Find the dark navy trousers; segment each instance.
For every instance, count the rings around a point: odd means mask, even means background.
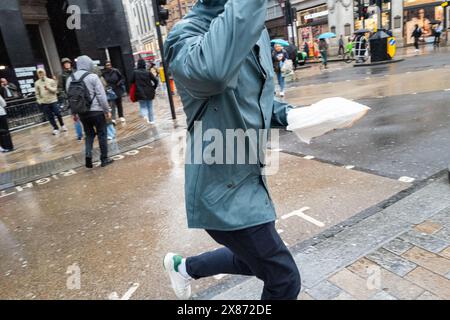
[[[242,230],[228,232],[207,230],[208,234],[218,243],[224,246],[224,248],[186,259],[187,272],[192,278],[197,279],[223,274],[255,276],[264,282],[264,289],[262,295],[262,300],[297,300],[301,287],[300,273],[291,254],[276,230],[274,222]]]

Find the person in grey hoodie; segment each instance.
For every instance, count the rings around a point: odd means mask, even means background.
[[[93,168],[92,153],[94,140],[96,135],[98,136],[101,154],[101,166],[104,167],[112,163],[114,161],[108,158],[107,129],[107,118],[111,118],[111,110],[104,87],[99,77],[93,72],[94,66],[92,59],[87,56],[81,56],[76,59],[77,66],[77,70],[67,81],[66,87],[68,93],[71,83],[74,79],[78,80],[87,73],[90,74],[84,78],[85,85],[89,91],[92,100],[92,104],[89,112],[79,115],[74,115],[74,117],[79,117],[83,125],[86,138],[86,168]]]

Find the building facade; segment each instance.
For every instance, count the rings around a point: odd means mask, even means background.
[[[173,26],[185,16],[191,9],[195,4],[198,0],[169,0],[168,3],[167,7],[169,10],[170,15],[169,19],[167,23],[167,30],[171,30]]]
[[[85,54],[102,64],[108,59],[118,68],[122,70],[127,78],[131,77],[133,66],[132,52],[124,10],[121,1],[113,0],[2,0],[0,4],[0,77],[4,77],[20,86],[23,91],[28,92],[34,90],[30,86],[34,76],[32,71],[39,67],[45,68],[50,76],[57,76],[61,71],[61,58],[68,57],[73,60],[81,54]]]
[[[294,36],[290,33],[282,7],[285,0],[269,0],[268,7],[267,27],[272,38],[283,38],[292,42],[295,38],[296,45],[302,45],[305,41],[311,43],[323,32],[333,32],[338,36],[350,37],[357,29],[365,28],[374,31],[378,23],[379,15],[381,16],[381,24],[384,29],[391,31],[396,38],[399,46],[411,45],[414,40],[410,37],[416,23],[424,30],[423,42],[432,42],[433,34],[432,28],[439,22],[444,26],[449,26],[449,11],[440,6],[443,1],[429,0],[384,0],[381,15],[375,6],[369,6],[370,0],[361,0],[367,3],[369,16],[367,20],[359,20],[355,13],[357,4],[356,0],[291,0],[291,4],[297,12]],[[331,45],[336,47],[337,39],[331,39]],[[445,31],[444,38],[448,37]]]
[[[155,25],[155,21],[152,4],[152,0],[123,0],[123,2],[127,18],[132,48],[135,56],[142,52],[151,52],[156,55],[159,56],[158,42]]]

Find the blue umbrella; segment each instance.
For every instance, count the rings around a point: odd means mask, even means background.
[[[328,33],[324,33],[319,36],[318,39],[325,39],[332,38],[336,38],[336,34],[335,34],[331,32],[326,32]]]
[[[270,42],[273,44],[277,44],[281,45],[285,47],[288,47],[290,45],[288,41],[281,39],[275,39]]]

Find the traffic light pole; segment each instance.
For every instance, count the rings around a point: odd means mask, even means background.
[[[168,66],[166,61],[165,60],[163,40],[162,35],[161,28],[161,24],[159,20],[158,11],[158,4],[156,0],[152,0],[154,16],[155,16],[155,21],[158,39],[159,46],[161,55],[161,59],[163,67],[163,71],[166,84],[169,101],[172,117],[173,120],[176,120],[176,115],[175,108],[172,91],[170,84],[170,80],[168,72]]]
[[[169,101],[172,117],[173,120],[176,120],[176,115],[175,108],[172,91],[170,84],[170,80],[167,70],[168,72],[168,66],[165,60],[164,55],[164,49],[162,36],[161,29],[159,25],[156,26],[157,31],[158,39],[161,55],[161,59],[163,67],[163,71],[167,89]]]

